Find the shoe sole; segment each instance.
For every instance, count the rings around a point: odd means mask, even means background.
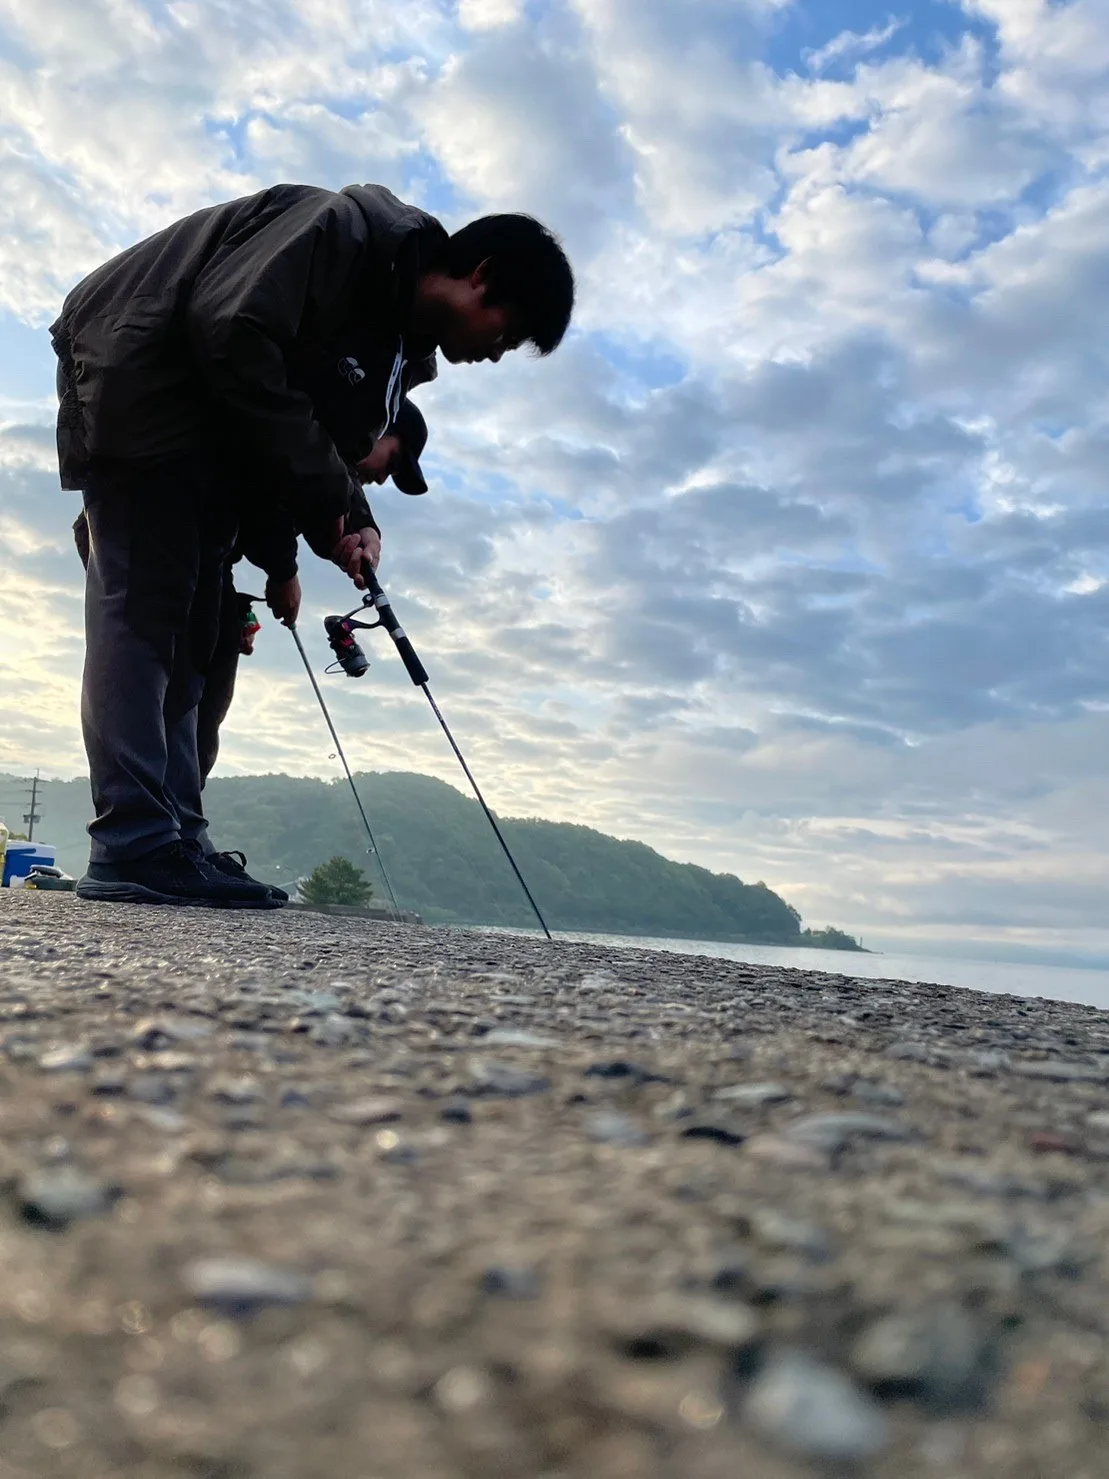
[[[116,903],[132,903],[184,907],[267,909],[278,907],[268,896],[257,900],[208,899],[164,894],[136,883],[100,881],[82,878],[74,889],[77,896],[89,901]]]

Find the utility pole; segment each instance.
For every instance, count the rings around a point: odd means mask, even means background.
[[[31,798],[29,812],[23,815],[23,820],[28,826],[28,841],[33,841],[34,827],[37,822],[41,821],[41,815],[37,810],[37,802],[40,783],[39,773],[37,771],[31,786],[28,790]]]

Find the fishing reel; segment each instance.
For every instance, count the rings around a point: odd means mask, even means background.
[[[360,678],[369,670],[370,662],[362,647],[354,635],[355,630],[371,630],[381,625],[380,620],[370,623],[356,620],[353,612],[343,616],[335,615],[327,616],[324,621],[325,632],[336,661],[324,670],[329,674],[341,671],[351,678]],[[356,611],[364,609],[360,606]]]
[[[372,565],[364,560],[362,574],[366,589],[360,606],[342,616],[334,615],[325,618],[325,633],[337,661],[325,670],[329,673],[341,671],[352,677],[362,677],[369,668],[369,661],[354,635],[355,631],[382,628],[391,639],[412,682],[421,688],[428,683],[428,675],[392,609],[389,599],[378,581]],[[374,610],[378,619],[371,622],[356,619],[359,613]]]

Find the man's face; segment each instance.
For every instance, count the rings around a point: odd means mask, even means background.
[[[486,302],[485,264],[481,264],[469,278],[453,280],[453,289],[446,321],[440,333],[439,346],[445,358],[451,363],[498,362],[503,354],[519,347],[521,339],[513,308],[503,303],[491,304]]]
[[[401,450],[400,438],[394,433],[388,433],[376,441],[370,453],[356,465],[356,471],[363,484],[370,483],[382,486],[391,474],[395,461]]]

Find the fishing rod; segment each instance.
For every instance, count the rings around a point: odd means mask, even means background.
[[[302,659],[311,684],[323,714],[344,770],[370,843],[371,852],[375,855],[394,910],[399,920],[401,912],[368,818],[336,730],[297,629],[295,623],[289,623],[288,627]]]
[[[372,630],[382,627],[392,640],[413,684],[422,690],[458,761],[548,941],[552,940],[551,933],[511,851],[495,816],[488,805],[466,760],[430,690],[428,674],[394,612],[370,562],[363,561],[362,571],[366,592],[360,605],[344,616],[328,616],[324,623],[328,641],[338,662],[326,671],[341,668],[349,677],[362,677],[369,668],[369,662],[353,634],[355,630]],[[358,621],[355,616],[368,608],[375,609],[378,619],[372,622]]]

